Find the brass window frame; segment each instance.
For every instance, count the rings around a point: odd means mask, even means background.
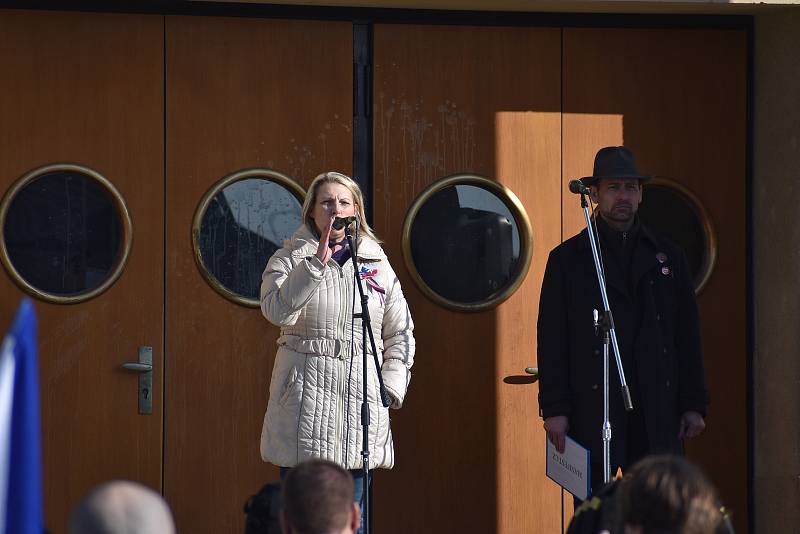
[[[662,176],[655,176],[645,187],[661,187],[672,190],[685,200],[690,208],[696,215],[702,227],[704,239],[704,252],[698,278],[692,280],[694,287],[695,294],[699,295],[706,286],[712,275],[716,264],[718,253],[718,243],[715,229],[710,216],[702,202],[689,188],[675,180]]]
[[[228,174],[209,188],[200,201],[195,211],[191,227],[191,238],[194,258],[198,269],[205,280],[214,290],[226,299],[245,307],[260,308],[260,300],[244,297],[230,290],[221,283],[207,267],[203,259],[199,244],[201,225],[205,214],[212,200],[228,186],[232,184],[246,179],[259,178],[281,185],[298,200],[302,208],[307,191],[295,180],[289,176],[276,170],[268,168],[248,168]],[[265,266],[268,258],[264,258]]]
[[[460,173],[443,177],[431,184],[420,193],[412,203],[406,215],[402,230],[402,251],[406,268],[417,286],[428,299],[444,308],[459,312],[474,313],[494,309],[513,295],[525,280],[529,271],[533,255],[533,233],[530,219],[522,203],[512,190],[500,183],[484,176],[470,173]],[[501,291],[494,296],[481,302],[469,303],[458,302],[447,298],[437,293],[423,280],[414,263],[411,248],[411,227],[420,209],[433,195],[446,188],[457,185],[472,185],[493,193],[504,203],[511,213],[518,228],[520,243],[520,259],[522,263],[516,278]]]
[[[0,261],[16,285],[33,297],[53,304],[78,304],[95,298],[110,288],[121,275],[127,263],[132,246],[133,230],[131,216],[124,198],[111,181],[100,173],[86,166],[73,163],[53,163],[38,167],[28,172],[15,181],[7,191],[0,203]],[[42,290],[29,283],[15,268],[9,254],[5,239],[5,224],[10,206],[16,196],[25,186],[44,175],[61,171],[81,173],[95,180],[110,193],[121,222],[122,230],[122,246],[114,261],[115,266],[104,282],[94,289],[74,295],[59,295]]]

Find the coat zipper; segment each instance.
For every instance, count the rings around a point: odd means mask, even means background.
[[[344,413],[344,401],[343,397],[344,382],[344,378],[346,367],[344,357],[340,354],[337,358],[338,362],[337,385],[337,401],[336,421],[335,452],[334,454],[335,462],[345,466],[347,459],[343,457],[342,444],[343,420],[346,415]],[[346,306],[342,305],[340,308],[339,318],[336,329],[337,339],[344,340],[346,327]],[[339,284],[343,291],[345,297],[342,302],[345,303],[349,302],[349,287],[345,280],[344,269],[336,263],[335,267],[339,275]]]

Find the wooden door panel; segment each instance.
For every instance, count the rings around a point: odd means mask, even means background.
[[[397,459],[394,470],[375,474],[374,525],[380,532],[555,532],[561,528],[561,491],[544,477],[544,437],[537,411],[537,385],[507,383],[504,378],[523,375],[525,366],[535,366],[535,330],[538,295],[548,251],[560,241],[560,31],[553,29],[377,25],[374,30],[374,162],[375,225],[402,283],[415,321],[418,352],[408,397],[402,410],[392,415]],[[447,175],[467,172],[484,175],[510,188],[524,204],[533,226],[534,254],[531,269],[517,293],[494,310],[471,314],[449,311],[425,298],[406,270],[401,253],[401,227],[410,204],[426,186]],[[415,514],[397,514],[397,503],[413,498]]]
[[[163,304],[163,30],[162,17],[154,16],[0,10],[0,121],[0,193],[5,193],[13,181],[32,169],[53,162],[71,162],[88,166],[107,177],[124,197],[133,221],[133,246],[124,272],[112,287],[92,300],[70,306],[35,302],[39,322],[39,334],[46,525],[55,532],[64,532],[71,508],[96,484],[114,478],[137,480],[160,491],[162,451]],[[136,374],[121,371],[122,362],[137,360],[139,345],[153,346],[154,370],[153,415],[138,415]],[[4,271],[0,276],[0,327],[5,331],[23,294]]]
[[[624,144],[633,149],[642,172],[665,176],[685,186],[698,197],[707,210],[717,232],[718,255],[716,268],[699,298],[706,366],[711,403],[706,433],[688,443],[688,456],[707,471],[721,492],[726,505],[733,510],[737,531],[746,532],[747,508],[747,394],[745,235],[746,209],[746,32],[740,31],[616,29],[564,29],[564,192],[570,179],[590,174],[595,151],[602,146]],[[564,194],[564,239],[573,235],[583,227],[583,216],[576,196]]]
[[[193,215],[205,192],[225,175],[245,168],[268,167],[294,177],[305,187],[320,171],[338,170],[349,174],[352,164],[352,27],[351,23],[202,17],[167,17],[167,251],[167,336],[169,404],[166,417],[165,492],[182,532],[237,532],[243,530],[242,504],[266,482],[278,478],[277,469],[262,462],[259,451],[260,432],[279,330],[262,317],[259,309],[246,308],[225,299],[206,283],[194,262],[190,232]]]

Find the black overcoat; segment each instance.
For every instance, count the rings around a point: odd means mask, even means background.
[[[680,415],[690,410],[706,415],[707,398],[697,308],[693,287],[684,254],[677,246],[655,235],[642,224],[626,281],[617,261],[608,261],[608,245],[603,251],[609,299],[614,318],[625,375],[638,410],[643,414],[648,434],[649,452],[680,452],[682,448],[678,438]],[[603,308],[588,235],[585,230],[555,248],[550,254],[543,281],[538,320],[538,363],[540,379],[539,403],[542,418],[565,414],[569,421],[569,436],[591,450],[592,462],[602,463],[603,378],[602,339],[594,333],[592,310]],[[612,429],[612,465],[626,467],[626,416],[620,392],[620,383],[612,352],[610,359],[610,409]]]

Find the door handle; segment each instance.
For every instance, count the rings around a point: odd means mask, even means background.
[[[525,370],[526,373],[534,376],[538,377],[539,373],[538,368],[536,367],[526,367]]]
[[[152,372],[152,365],[148,364],[132,362],[126,362],[121,365],[124,369],[133,371],[141,373],[144,372]]]
[[[144,415],[152,414],[152,398],[153,394],[152,381],[153,368],[152,347],[146,346],[140,346],[138,353],[138,362],[125,362],[121,365],[123,369],[139,373],[138,384],[138,413]]]

